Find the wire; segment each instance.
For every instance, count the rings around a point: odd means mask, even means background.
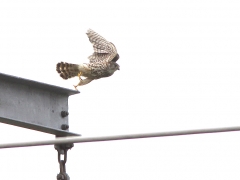
[[[46,140],[40,141],[24,142],[12,143],[0,144],[0,148],[9,148],[20,147],[37,146],[50,145],[57,144],[78,143],[90,142],[107,141],[117,140],[134,139],[143,138],[162,137],[169,136],[190,135],[195,134],[216,133],[225,132],[236,131],[240,131],[240,127],[228,127],[226,128],[220,128],[204,129],[188,130],[178,131],[150,133],[137,134],[121,135],[108,136],[96,137],[89,137],[85,138],[77,136],[72,137],[58,138],[57,138],[53,140]]]

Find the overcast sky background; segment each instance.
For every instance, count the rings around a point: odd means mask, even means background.
[[[240,1],[203,0],[199,1],[183,0],[153,1],[126,1],[94,0],[82,1],[44,0],[40,1],[32,0],[17,1],[7,0],[0,0],[0,72],[42,82],[72,89],[74,84],[78,82],[77,78],[66,81],[60,78],[55,69],[56,63],[63,61],[75,63],[89,62],[87,58],[94,51],[85,33],[89,27],[97,32],[108,40],[114,43],[120,56],[119,62],[121,70],[117,72],[111,77],[94,81],[87,85],[79,88],[80,94],[69,97],[69,113],[70,131],[81,134],[83,137],[168,131],[220,127],[240,126],[240,82]],[[189,179],[200,180],[225,179],[238,180],[240,175],[240,132],[156,138],[77,144],[68,153],[67,172],[72,180],[124,180],[160,180],[184,180]],[[59,169],[56,152],[53,146],[7,149],[0,150],[0,159],[1,179],[37,179],[56,179]],[[54,136],[21,128],[0,124],[0,143],[49,139],[54,139]]]

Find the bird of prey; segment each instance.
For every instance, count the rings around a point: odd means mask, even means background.
[[[57,71],[64,80],[68,79],[73,77],[78,76],[80,81],[77,85],[73,85],[77,91],[77,86],[80,86],[85,85],[89,83],[93,80],[98,79],[105,77],[108,77],[114,74],[115,71],[120,69],[120,67],[116,62],[119,58],[119,53],[118,55],[117,50],[114,44],[108,41],[97,33],[90,29],[86,33],[88,37],[90,42],[92,43],[94,51],[93,54],[88,57],[89,61],[89,63],[77,64],[73,64],[65,62],[61,62],[56,65],[56,69]],[[82,76],[86,78],[82,80]]]

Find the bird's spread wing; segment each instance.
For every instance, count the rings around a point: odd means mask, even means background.
[[[90,56],[88,57],[90,61],[90,63],[103,62],[101,61],[109,62],[113,60],[113,59],[116,60],[117,52],[116,48],[113,43],[109,42],[104,38],[92,30],[90,28],[87,33],[86,33],[88,37],[90,42],[93,44],[94,53]]]

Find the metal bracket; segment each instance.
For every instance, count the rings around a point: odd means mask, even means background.
[[[57,180],[70,180],[70,178],[68,174],[66,172],[66,165],[65,167],[67,160],[67,151],[73,147],[75,145],[72,143],[68,144],[55,144],[54,146],[55,148],[58,152],[58,160],[60,167],[60,172],[57,176]],[[61,155],[65,156],[64,157],[63,160],[61,160]]]

